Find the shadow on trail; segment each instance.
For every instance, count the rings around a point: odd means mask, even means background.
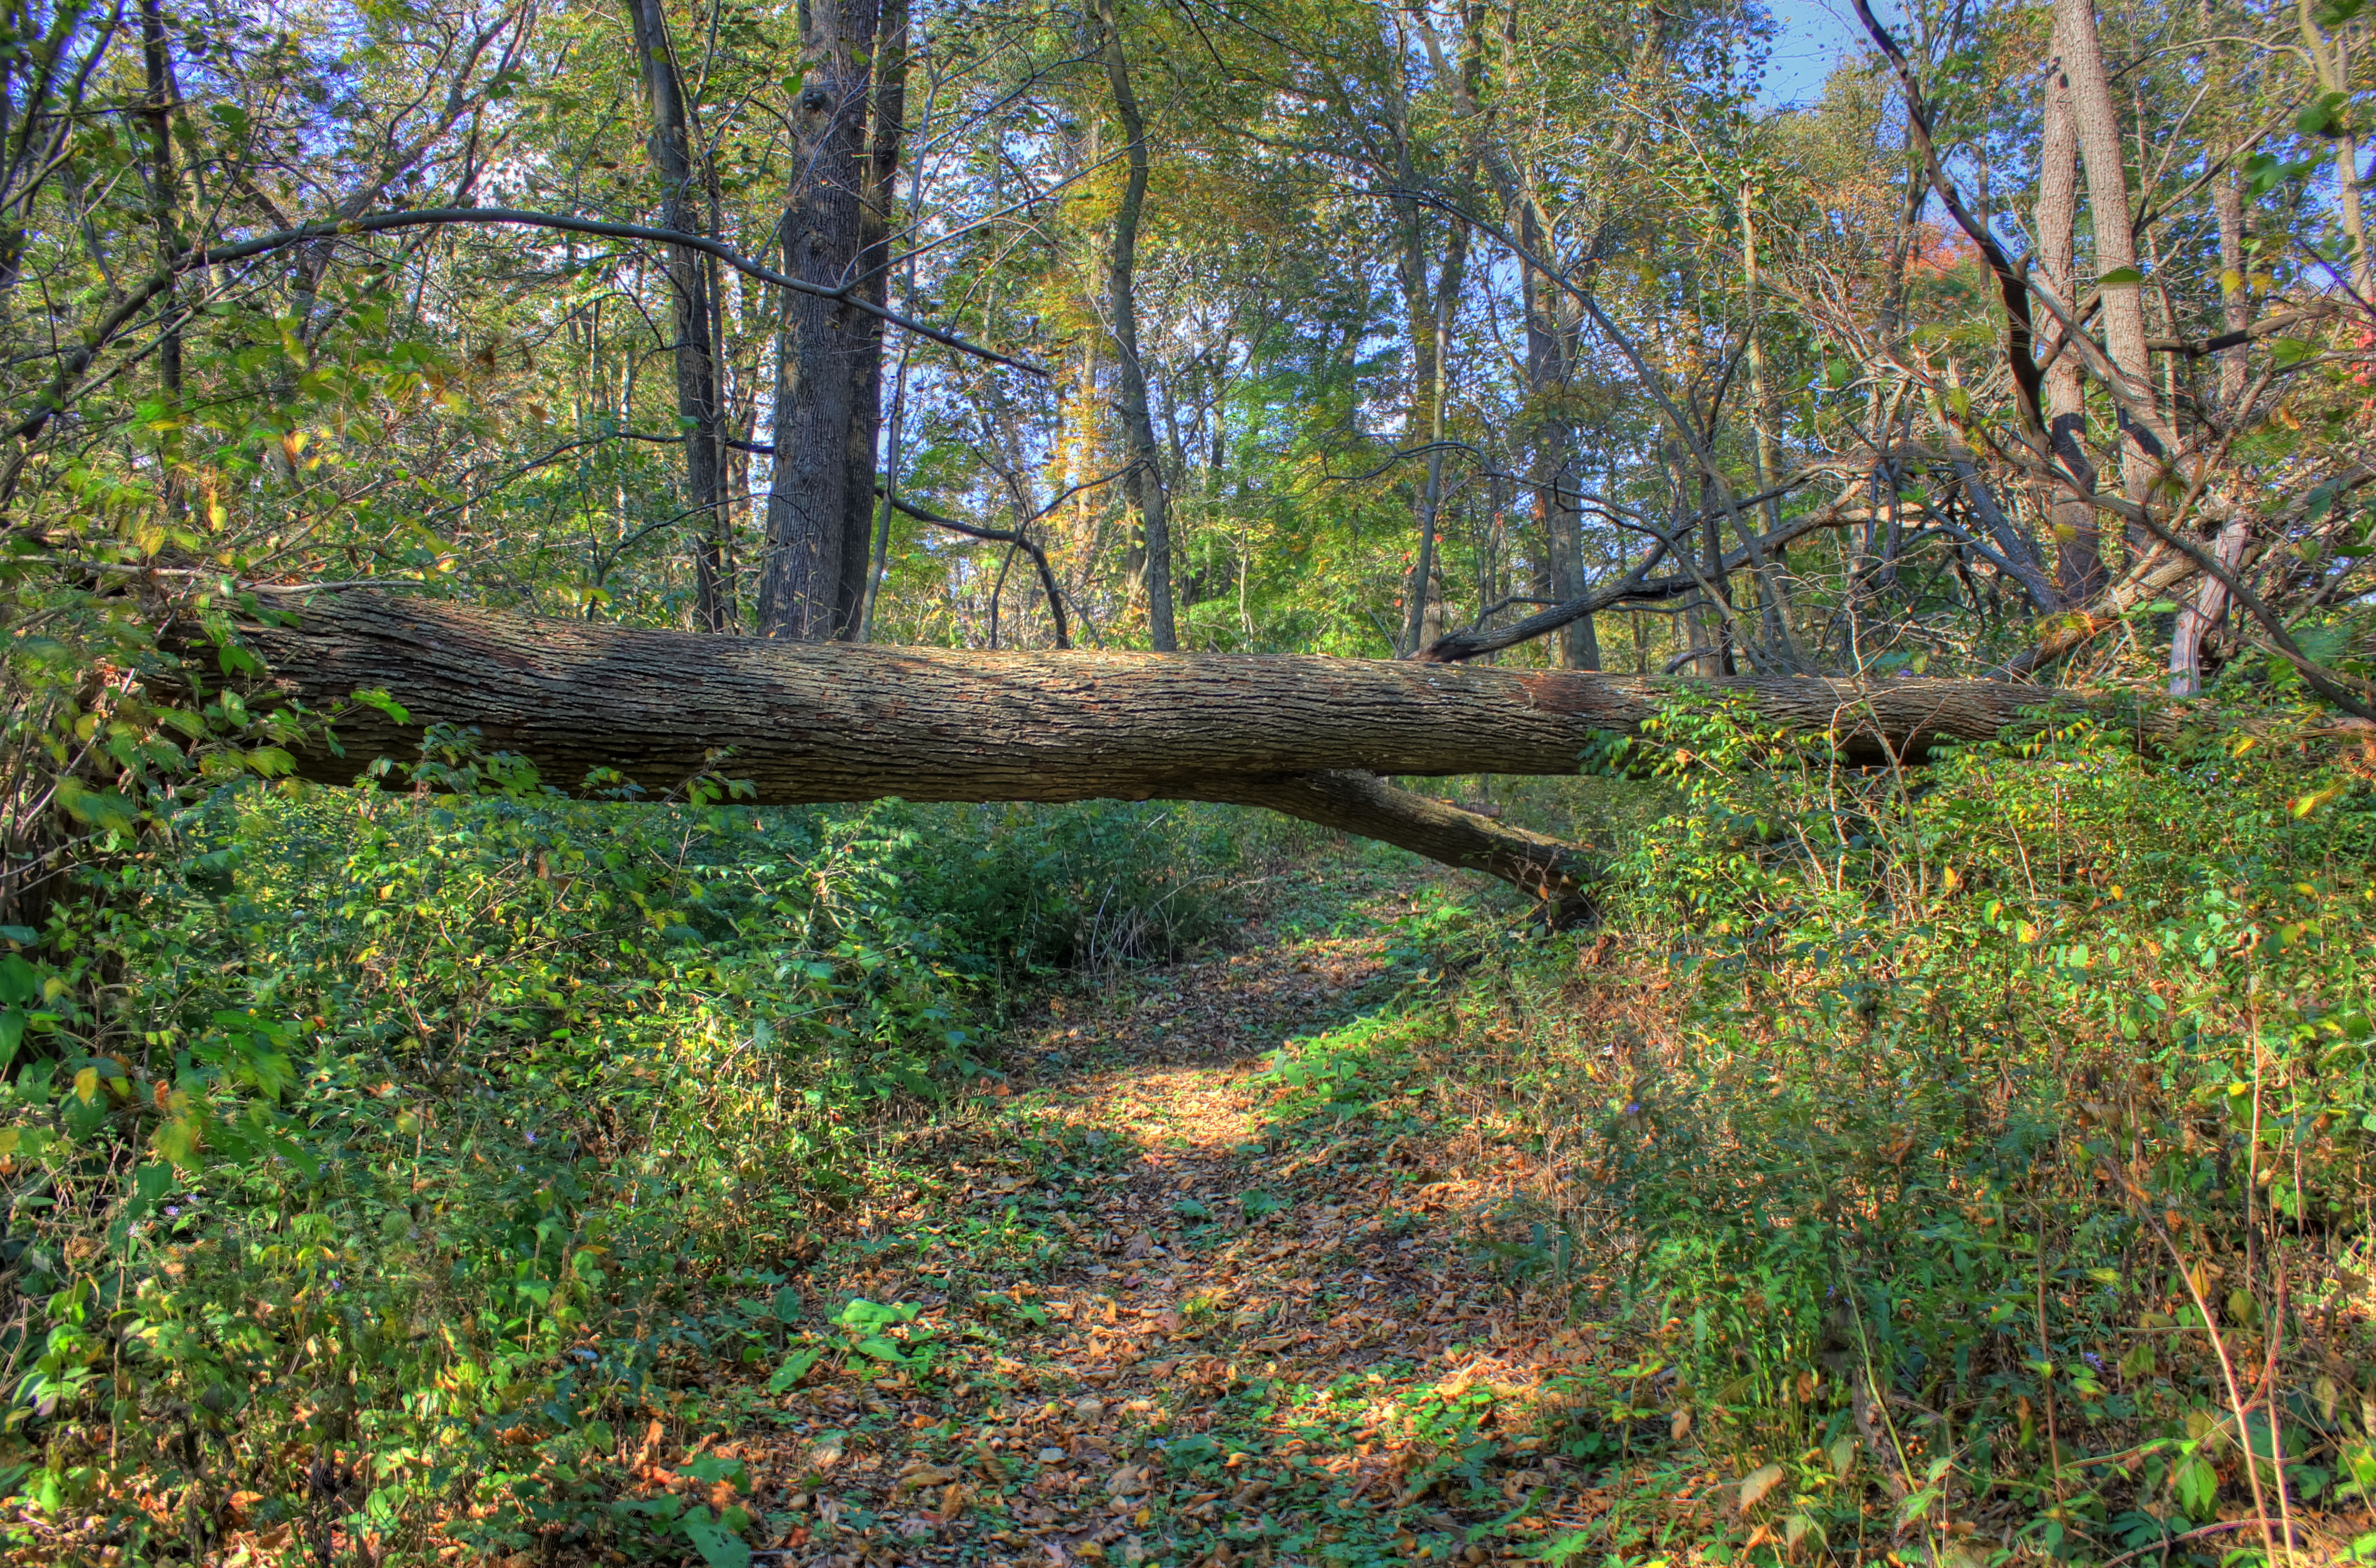
[[[821,1334],[822,1351],[736,1435],[789,1562],[1337,1562],[1513,1561],[1599,1521],[1610,1499],[1594,1484],[1641,1427],[1653,1380],[1588,1330],[1566,1327],[1568,1291],[1508,1218],[1538,1166],[1521,1140],[1460,1101],[1431,1009],[1405,1005],[1384,925],[1413,906],[1396,889],[1319,935],[1248,925],[1241,951],[1172,967],[1089,998],[1061,999],[1006,1045],[1006,1095],[969,1128],[931,1139],[932,1168],[898,1203],[870,1209],[809,1275],[813,1313],[829,1321],[849,1300],[916,1309],[888,1357]],[[1690,1495],[1658,1506],[1698,1514]]]

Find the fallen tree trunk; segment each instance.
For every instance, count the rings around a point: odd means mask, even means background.
[[[1491,874],[1572,915],[1580,911],[1587,897],[1592,872],[1586,852],[1577,847],[1389,785],[1370,773],[1346,770],[1293,775],[1278,778],[1215,780],[1188,796],[1211,802],[1260,807],[1345,832],[1383,841],[1443,863]]]
[[[336,726],[342,756],[320,746],[297,758],[302,777],[346,784],[374,756],[410,759],[428,723],[474,727],[483,746],[526,756],[548,782],[573,788],[596,769],[612,769],[658,796],[707,771],[749,781],[759,803],[843,802],[896,796],[919,801],[1197,800],[1264,806],[1499,876],[1547,899],[1573,899],[1586,873],[1573,848],[1388,786],[1370,775],[1568,774],[1599,736],[1635,732],[1662,699],[1688,687],[1745,697],[1767,722],[1835,736],[1852,760],[1917,759],[1940,742],[1983,740],[2070,695],[1984,680],[1857,682],[1763,677],[1687,681],[1328,658],[1071,652],[980,653],[703,636],[519,617],[376,593],[287,593],[295,624],[242,628],[272,688],[319,711],[339,707],[359,690],[386,691],[406,712],[406,724],[369,705],[355,705]]]
[[[384,689],[410,712],[410,728],[366,709],[340,726],[347,751],[410,756],[423,723],[474,724],[488,746],[522,754],[558,784],[607,766],[655,790],[678,785],[723,748],[766,803],[849,802],[890,795],[934,801],[1183,798],[1215,778],[1270,778],[1336,768],[1406,775],[1573,774],[1582,750],[1607,732],[1634,733],[1665,697],[1691,689],[1745,697],[1768,723],[1836,736],[1853,761],[1919,758],[1936,742],[1980,741],[2073,695],[1989,681],[1902,679],[1870,683],[1781,676],[1693,680],[1298,656],[1176,655],[1078,651],[988,653],[715,636],[510,616],[439,602],[356,593],[314,596],[292,626],[244,629],[274,687],[319,708],[363,689]],[[307,776],[334,782],[354,767],[324,754],[304,759]]]

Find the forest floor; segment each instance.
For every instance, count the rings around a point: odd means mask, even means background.
[[[1657,1380],[1592,1327],[1570,1322],[1567,1291],[1545,1288],[1540,1231],[1515,1222],[1542,1168],[1491,1086],[1467,1085],[1420,1009],[1394,1003],[1429,980],[1394,934],[1423,923],[1433,885],[1378,876],[1351,893],[1290,885],[1221,951],[1048,1003],[1007,1039],[994,1091],[958,1122],[939,1118],[885,1140],[877,1171],[808,1271],[809,1327],[707,1444],[761,1524],[762,1561],[799,1563],[1335,1563],[1545,1560],[1723,1535],[1724,1480],[1679,1463],[1612,1467],[1629,1429],[1670,1437],[1667,1415],[1627,1406]]]

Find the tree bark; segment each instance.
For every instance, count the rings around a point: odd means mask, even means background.
[[[173,264],[184,248],[178,220],[183,186],[172,147],[172,125],[177,94],[166,22],[158,0],[141,0],[139,12],[146,90],[138,115],[148,146],[148,211],[160,268],[169,279],[153,307],[161,327],[156,340],[159,389],[168,410],[179,410],[184,396],[184,341],[179,324],[181,310],[171,278]],[[184,518],[189,506],[181,474],[183,445],[178,427],[160,431],[157,494],[169,519]]]
[[[2129,398],[2150,410],[2155,405],[2122,135],[2097,32],[2094,0],[2054,0],[2055,29],[2071,116],[2086,176],[2106,352]],[[2124,399],[2119,409],[2123,489],[2131,501],[2145,502],[2164,456],[2158,437],[2132,415]],[[2132,530],[2132,550],[2144,547],[2142,533]],[[2125,280],[2106,281],[2125,272]]]
[[[1582,849],[1395,787],[1364,771],[1333,770],[1267,779],[1216,780],[1185,797],[1215,802],[1264,808],[1344,832],[1381,840],[1443,863],[1491,874],[1558,908],[1567,919],[1582,911],[1593,869]]]
[[[424,723],[477,726],[485,745],[526,755],[552,784],[574,788],[591,769],[612,768],[655,793],[676,787],[727,749],[724,773],[751,780],[761,802],[827,802],[889,797],[953,801],[1218,798],[1205,791],[1329,769],[1442,776],[1488,772],[1562,776],[1576,771],[1580,753],[1611,732],[1634,734],[1666,698],[1689,691],[1725,693],[1752,703],[1763,720],[1792,731],[1834,733],[1851,762],[1921,757],[1939,742],[1980,741],[2074,695],[1998,682],[1902,679],[1872,683],[1762,676],[1695,681],[1301,656],[1187,655],[1070,651],[986,654],[914,647],[829,647],[523,618],[443,602],[372,594],[286,592],[296,624],[245,630],[273,688],[318,710],[339,707],[357,690],[385,690],[409,711],[409,727],[365,707],[339,726],[346,758],[309,753],[303,776],[344,783],[374,754],[410,755]]]
[[[2367,241],[2358,158],[2358,139],[2351,127],[2349,96],[2352,86],[2346,30],[2328,31],[2319,19],[2316,0],[2296,0],[2301,40],[2323,93],[2338,98],[2337,117],[2331,129],[2340,220],[2350,247],[2352,286],[2363,302],[2376,297],[2376,256],[2371,256]]]
[[[1114,215],[1108,276],[1111,329],[1116,342],[1125,450],[1130,468],[1123,480],[1125,493],[1140,520],[1144,543],[1143,584],[1147,608],[1150,644],[1157,651],[1169,652],[1178,648],[1171,580],[1169,500],[1150,414],[1146,379],[1140,347],[1135,293],[1138,231],[1149,177],[1149,156],[1143,115],[1135,94],[1112,0],[1104,0],[1098,12],[1104,59],[1116,113],[1126,139],[1128,171],[1123,194]]]
[[[858,371],[865,350],[858,318],[866,313],[841,300],[788,293],[778,352],[773,470],[766,506],[766,549],[759,576],[758,628],[765,636],[823,641],[837,636],[849,513],[850,439]],[[879,0],[821,0],[806,8],[809,70],[793,110],[797,177],[783,220],[784,269],[801,281],[838,289],[856,275],[862,242],[863,152]]]
[[[905,130],[909,23],[909,0],[884,0],[875,60],[861,220],[861,248],[857,265],[861,294],[878,307],[888,303],[893,214],[897,203],[896,184]],[[877,453],[883,428],[885,326],[880,316],[866,316],[853,323],[858,338],[848,450],[849,465],[840,568],[836,602],[836,635],[847,640],[864,640],[876,521]]]
[[[1406,584],[1405,622],[1398,653],[1413,657],[1436,639],[1430,630],[1431,613],[1439,636],[1443,614],[1435,546],[1441,529],[1444,471],[1450,334],[1465,276],[1468,237],[1467,224],[1455,217],[1448,224],[1443,258],[1431,292],[1424,249],[1415,242],[1407,247],[1406,275],[1417,283],[1407,292],[1415,379],[1408,428],[1427,430],[1426,474],[1417,498],[1417,548]]]
[[[2228,335],[2248,334],[2251,325],[2251,295],[2246,272],[2246,220],[2239,176],[2232,168],[2215,176],[2212,188],[2213,207],[2220,255],[2219,287],[2221,291],[2223,321]],[[2218,395],[2221,412],[2231,419],[2239,415],[2248,373],[2249,343],[2241,341],[2219,354]]]
[[[1745,302],[1745,351],[1750,375],[1752,446],[1758,492],[1765,493],[1764,526],[1769,530],[1780,527],[1780,496],[1771,493],[1779,477],[1780,466],[1764,353],[1760,255],[1755,208],[1757,194],[1752,182],[1743,178],[1740,198]],[[1785,576],[1764,553],[1753,519],[1736,509],[1732,519],[1752,563],[1753,577],[1758,589],[1765,640],[1770,655],[1793,671],[1808,666],[1790,624],[1790,608]]]
[[[2058,28],[2056,58],[2050,61],[2046,81],[2039,189],[2035,219],[2039,258],[2047,287],[2067,303],[2074,299],[2075,237],[2078,178],[2078,141],[2070,104],[2070,85],[2060,54]],[[2103,592],[2109,579],[2101,554],[2101,529],[2094,508],[2083,495],[2049,483],[2042,495],[2056,554],[2055,590],[2064,604],[2085,604]],[[2079,352],[2065,341],[2044,372],[2047,434],[2055,460],[2079,489],[2092,493],[2097,478],[2088,445],[2085,398]]]
[[[597,770],[612,770],[660,799],[701,775],[747,781],[754,803],[825,803],[890,798],[960,802],[1182,799],[1265,807],[1499,877],[1573,915],[1589,887],[1588,852],[1385,784],[1373,775],[1574,774],[1586,749],[1640,729],[1667,701],[1688,693],[1730,697],[1785,731],[1829,735],[1849,764],[1920,761],[1942,742],[1988,741],[2005,729],[2082,709],[2150,744],[2177,733],[2177,718],[2134,700],[1981,681],[1902,679],[1871,683],[1765,676],[1702,681],[1309,657],[1068,652],[993,654],[732,638],[573,621],[542,622],[416,598],[267,589],[286,620],[241,629],[267,691],[338,717],[335,741],[298,751],[297,776],[332,786],[355,781],[375,757],[411,758],[428,724],[469,728],[485,748],[523,756],[554,787],[582,789]],[[214,667],[213,645],[186,623],[164,635]],[[392,696],[402,716],[351,699],[362,691]]]
[[[1573,421],[1565,407],[1576,357],[1576,331],[1560,310],[1562,297],[1534,267],[1522,265],[1529,422],[1527,436],[1535,512],[1544,534],[1547,573],[1551,598],[1564,604],[1586,593]],[[1552,664],[1568,670],[1598,671],[1600,659],[1593,618],[1586,613],[1564,624],[1551,645]],[[1538,207],[1530,194],[1522,198],[1521,233],[1535,255],[1548,252]]]
[[[2174,626],[2168,665],[2168,689],[2173,697],[2189,698],[2200,694],[2202,645],[2206,634],[2217,626],[2227,614],[2230,596],[2225,584],[2206,573],[2198,587],[2194,603],[2180,612]],[[2251,517],[2240,511],[2223,526],[2213,544],[2213,557],[2231,573],[2240,568],[2251,536]]]
[[[684,438],[688,506],[694,515],[697,619],[705,630],[725,632],[732,621],[732,588],[727,575],[725,540],[729,520],[718,362],[713,337],[713,281],[709,256],[689,246],[670,246],[667,264],[673,310],[676,403]],[[629,0],[631,25],[652,123],[647,147],[661,185],[660,228],[693,234],[700,231],[688,113],[660,0]]]
[[[139,115],[148,144],[148,204],[160,267],[169,271],[184,248],[176,217],[180,202],[180,182],[172,147],[171,125],[174,98],[168,32],[158,0],[142,0],[139,9],[146,90]],[[183,389],[183,341],[178,327],[170,325],[160,335],[158,345],[159,383],[169,406],[178,406]],[[170,285],[155,303],[159,319],[172,324],[178,314],[173,291]],[[177,486],[169,475],[164,484],[169,508],[178,514],[181,502]]]

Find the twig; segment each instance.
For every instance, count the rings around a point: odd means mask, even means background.
[[[2108,1560],[2100,1568],[2111,1568],[2156,1551],[2165,1551],[2177,1543],[2239,1527],[2251,1521],[2238,1520],[2218,1522],[2191,1530]]]

